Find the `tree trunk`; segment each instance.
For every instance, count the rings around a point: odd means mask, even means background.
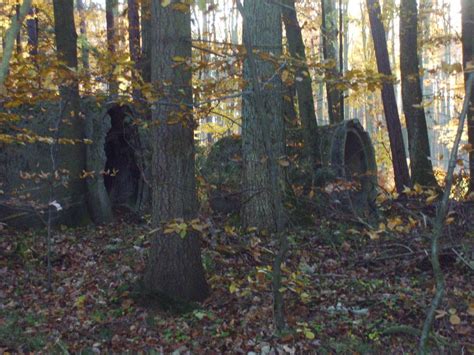
[[[7,32],[5,38],[5,44],[4,49],[2,54],[2,58],[0,68],[0,93],[3,92],[4,87],[4,83],[7,75],[10,61],[13,51],[15,40],[17,34],[20,30],[21,24],[26,16],[31,6],[32,0],[24,0],[21,8],[19,14],[20,14],[19,19],[17,16],[13,16],[12,18],[10,27]]]
[[[402,192],[405,186],[411,185],[404,145],[400,121],[397,106],[393,84],[384,80],[382,88],[382,98],[389,136],[395,180],[396,188],[398,192]],[[383,74],[388,77],[392,76],[390,65],[385,32],[381,19],[380,5],[378,0],[367,0],[367,6],[369,13],[369,17],[374,45],[377,65],[379,73]]]
[[[77,0],[77,8],[80,20],[79,24],[81,49],[81,60],[83,68],[87,71],[89,70],[89,46],[87,42],[87,25],[85,17],[84,0]]]
[[[281,231],[283,223],[282,189],[281,172],[277,160],[284,154],[282,107],[281,95],[282,91],[281,79],[274,73],[277,69],[271,61],[263,59],[253,52],[257,51],[267,57],[273,55],[278,58],[282,52],[281,10],[279,5],[259,0],[245,0],[243,8],[243,35],[247,56],[244,61],[243,76],[248,85],[244,90],[248,93],[243,96],[242,109],[243,122],[242,127],[243,161],[243,197],[242,218],[245,227],[254,227],[271,231]],[[270,84],[263,88],[261,83],[265,83],[270,79]]]
[[[141,0],[141,31],[142,47],[140,64],[142,73],[143,80],[147,83],[151,82],[151,37],[152,33],[151,28],[151,0]]]
[[[140,31],[139,14],[139,10],[137,0],[128,0],[128,23],[129,46],[130,58],[133,62],[134,69],[132,72],[132,79],[133,95],[134,99],[139,99],[139,90],[135,87],[138,80],[136,73],[139,69],[140,61]]]
[[[72,139],[84,139],[84,121],[79,113],[80,109],[79,85],[76,76],[69,68],[77,69],[78,64],[77,55],[77,37],[74,19],[74,0],[53,0],[54,12],[54,29],[58,60],[65,66],[60,73],[63,84],[60,86],[61,104],[64,108],[59,130],[61,138]],[[68,169],[69,173],[68,189],[71,200],[67,202],[68,206],[63,206],[66,211],[70,209],[71,218],[76,221],[85,221],[89,219],[86,206],[86,193],[84,181],[80,177],[86,165],[85,163],[86,151],[84,144],[67,144],[60,146],[58,153],[58,168]]]
[[[411,179],[412,183],[417,183],[421,185],[436,186],[437,183],[433,173],[433,167],[430,158],[430,148],[425,115],[424,109],[422,105],[423,99],[419,71],[419,66],[417,46],[417,31],[418,21],[416,0],[402,0],[400,7],[400,69],[401,75],[403,108],[405,116],[408,134],[408,142],[410,157]]]
[[[198,209],[195,175],[194,123],[192,113],[192,72],[184,63],[178,65],[172,58],[179,57],[191,60],[191,26],[189,10],[175,9],[173,5],[179,3],[179,0],[173,0],[170,5],[163,7],[160,0],[152,0],[152,80],[156,88],[162,95],[160,100],[152,110],[153,120],[156,124],[153,129],[153,159],[152,163],[153,185],[153,224],[158,227],[164,222],[179,218],[188,221],[196,217]],[[189,231],[183,239],[178,234],[162,234],[157,236],[154,242],[144,280],[147,290],[173,300],[198,301],[207,297],[208,289],[201,260],[199,236]],[[162,85],[167,81],[171,85]]]
[[[31,7],[29,12],[29,16],[32,18],[28,18],[26,22],[27,27],[28,41],[28,47],[29,53],[32,57],[33,56],[37,55],[38,51],[38,19],[36,15],[36,9],[35,7]]]
[[[462,0],[461,2],[462,12],[462,33],[463,55],[463,63],[465,74],[465,80],[467,83],[467,78],[470,72],[474,71],[474,2],[471,0]],[[474,192],[474,91],[472,89],[470,99],[470,108],[467,115],[468,125],[468,141],[470,145],[469,160],[470,181],[469,186],[469,192]],[[466,91],[467,93],[467,86]]]
[[[298,104],[299,112],[304,134],[304,145],[307,150],[307,157],[313,157],[316,164],[320,159],[320,154],[318,154],[319,143],[318,142],[317,122],[314,103],[311,78],[306,60],[305,48],[300,27],[297,16],[295,5],[295,0],[285,0],[284,4],[288,6],[283,7],[283,20],[287,37],[289,51],[296,64],[296,69],[295,74],[296,78],[295,85],[298,98]]]
[[[16,50],[17,54],[20,54],[22,51],[21,31],[21,25],[20,28],[18,32],[17,31],[16,46]],[[18,0],[17,3],[15,7],[17,22],[22,23],[20,11],[20,4]]]
[[[322,24],[321,28],[323,44],[323,54],[325,62],[330,62],[332,66],[327,72],[326,86],[328,106],[329,122],[332,124],[340,122],[344,119],[341,104],[341,91],[336,88],[336,83],[339,77],[339,73],[337,67],[338,62],[336,53],[337,39],[337,27],[334,0],[321,0]]]
[[[108,81],[109,83],[109,91],[112,96],[118,95],[118,84],[115,77],[114,72],[115,67],[114,62],[114,58],[116,51],[116,21],[118,9],[118,0],[106,0],[106,21],[107,43],[107,47],[109,54],[109,60],[111,61],[109,77]]]

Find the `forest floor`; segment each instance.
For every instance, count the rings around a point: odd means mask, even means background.
[[[283,291],[288,332],[275,336],[272,318],[271,268],[276,248],[272,237],[239,232],[235,227],[212,222],[203,238],[203,260],[211,290],[211,296],[195,309],[182,313],[144,306],[134,295],[134,286],[145,268],[146,250],[150,244],[149,226],[125,216],[108,226],[71,229],[63,226],[54,232],[52,292],[46,289],[46,231],[20,231],[4,228],[0,233],[0,351],[86,352],[125,351],[216,353],[322,353],[413,352],[434,290],[434,285],[429,256],[430,232],[424,212],[412,208],[391,201],[379,226],[373,229],[359,222],[333,216],[317,219],[314,228],[294,229],[288,232],[290,247],[283,269]],[[446,278],[446,294],[437,312],[431,346],[441,352],[474,353],[474,296],[472,270],[467,264],[473,249],[474,229],[463,212],[458,212],[446,229],[441,256],[442,267]]]

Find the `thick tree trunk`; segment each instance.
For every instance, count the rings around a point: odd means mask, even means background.
[[[58,60],[64,64],[64,70],[60,73],[63,83],[60,87],[61,105],[64,107],[59,128],[60,138],[75,139],[84,139],[84,121],[79,113],[80,109],[78,81],[74,74],[69,68],[77,69],[78,64],[77,55],[77,37],[74,19],[74,0],[53,0],[54,12],[54,28]],[[68,191],[71,198],[67,206],[63,206],[65,210],[71,209],[72,218],[76,221],[85,221],[88,217],[87,209],[85,204],[87,196],[84,181],[79,177],[85,168],[86,150],[84,144],[67,144],[60,146],[58,153],[58,168],[68,169],[69,173]]]
[[[153,129],[153,160],[152,165],[153,183],[153,225],[158,226],[164,222],[179,218],[188,221],[196,217],[198,208],[195,175],[194,123],[192,113],[192,100],[191,71],[185,63],[178,65],[172,58],[179,57],[191,60],[191,27],[189,10],[184,12],[172,6],[180,0],[173,0],[169,6],[163,7],[160,0],[152,0],[152,79],[156,89],[163,94],[152,110],[153,120],[156,124]],[[201,260],[199,238],[195,233],[189,232],[183,239],[178,234],[162,234],[157,236],[154,242],[144,280],[147,290],[175,300],[196,301],[202,300],[208,295],[208,289]],[[169,85],[162,84],[169,81]]]
[[[430,158],[430,148],[425,115],[424,109],[422,105],[423,98],[421,88],[421,84],[419,72],[419,66],[417,46],[417,31],[418,21],[416,0],[402,0],[400,7],[400,67],[401,75],[403,108],[405,116],[408,134],[408,142],[410,157],[411,179],[412,183],[418,183],[422,185],[434,186],[438,185],[433,173],[433,167]]]
[[[471,0],[461,0],[462,12],[462,33],[463,55],[463,62],[465,73],[465,80],[467,83],[467,78],[470,72],[474,71],[474,2]],[[470,181],[469,186],[469,191],[474,192],[474,90],[472,90],[470,98],[470,108],[467,115],[468,127],[468,141],[470,145],[469,160]]]
[[[403,140],[402,131],[397,106],[393,84],[385,81],[382,87],[382,98],[389,136],[393,167],[394,171],[396,188],[398,192],[403,191],[404,187],[410,185],[410,179]],[[367,6],[374,45],[378,71],[388,77],[392,76],[385,32],[381,19],[380,5],[378,0],[367,0]]]
[[[118,85],[114,73],[115,65],[113,64],[114,58],[116,51],[116,20],[118,9],[118,0],[106,0],[106,21],[107,43],[107,48],[109,53],[110,59],[112,61],[108,80],[109,84],[109,91],[112,96],[118,95]]]
[[[336,83],[339,77],[339,73],[337,67],[337,56],[336,52],[337,40],[337,25],[335,8],[334,4],[334,0],[321,0],[322,24],[321,28],[323,44],[323,55],[326,62],[332,62],[333,67],[327,71],[328,80],[326,80],[326,86],[328,106],[329,122],[332,124],[340,122],[344,119],[343,114],[343,110],[341,106],[341,91],[336,88]]]
[[[243,75],[248,84],[244,91],[249,92],[243,96],[242,111],[243,120],[242,129],[243,159],[243,197],[242,218],[245,227],[255,227],[272,231],[282,231],[283,217],[281,172],[277,160],[284,154],[282,107],[281,93],[282,87],[280,77],[274,73],[278,69],[272,61],[262,59],[256,52],[262,53],[264,57],[272,54],[278,58],[282,53],[281,6],[269,2],[258,0],[245,0],[243,8],[243,30],[244,44],[248,53],[244,62]],[[262,85],[270,79],[270,85]]]
[[[295,86],[297,94],[299,112],[304,134],[304,144],[307,149],[307,153],[308,157],[314,157],[315,162],[320,161],[320,155],[318,151],[319,145],[317,126],[317,122],[314,103],[311,78],[306,61],[306,54],[300,26],[298,20],[295,5],[295,0],[285,0],[283,4],[288,5],[283,8],[283,20],[285,27],[290,55],[295,59],[296,65],[295,77],[296,76]]]

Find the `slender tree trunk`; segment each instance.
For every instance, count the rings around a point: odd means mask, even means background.
[[[385,81],[382,88],[382,98],[389,136],[395,180],[396,188],[398,192],[402,192],[405,186],[411,185],[404,145],[400,121],[397,106],[393,84]],[[388,77],[392,76],[390,65],[385,32],[381,19],[380,5],[378,0],[367,0],[367,5],[375,51],[378,71]]]
[[[141,58],[140,62],[143,80],[147,83],[151,82],[151,38],[152,34],[151,27],[151,0],[141,0],[141,31],[142,47]]]
[[[423,99],[422,95],[419,68],[417,44],[417,29],[418,25],[417,6],[416,0],[402,0],[400,7],[400,67],[401,75],[403,108],[405,116],[408,134],[408,142],[410,157],[411,179],[413,183],[418,183],[421,185],[436,186],[437,183],[433,173],[432,163],[430,159],[430,148],[424,109],[422,103]]]
[[[19,55],[22,51],[22,47],[21,30],[21,23],[24,23],[22,19],[21,21],[20,6],[19,0],[18,0],[16,5],[15,7],[17,22],[19,22],[20,24],[20,28],[18,32],[17,31],[16,46],[16,51]]]
[[[327,70],[328,76],[328,80],[326,80],[326,86],[328,106],[329,121],[331,124],[339,122],[343,120],[343,110],[341,106],[341,97],[342,93],[336,87],[336,83],[339,77],[337,66],[338,61],[336,53],[337,39],[337,32],[336,15],[334,3],[335,0],[321,0],[322,22],[321,33],[322,31],[323,49],[323,54],[325,62],[331,62],[333,66],[331,69]]]
[[[8,72],[10,60],[12,55],[15,41],[17,34],[20,30],[21,24],[26,16],[31,6],[32,0],[24,0],[20,9],[19,14],[20,14],[19,18],[16,16],[12,17],[10,27],[7,32],[5,38],[5,44],[2,58],[0,68],[0,93],[3,92],[4,84]]]
[[[300,26],[298,20],[295,5],[295,0],[285,0],[284,4],[288,6],[283,7],[283,20],[287,37],[289,51],[296,64],[295,76],[296,76],[295,86],[298,98],[298,105],[300,117],[303,129],[304,141],[304,145],[307,150],[307,156],[313,158],[311,159],[315,164],[320,160],[317,125],[313,95],[311,76],[306,61],[305,45],[304,44]]]
[[[162,95],[152,110],[154,124],[153,133],[153,160],[152,165],[153,183],[153,225],[158,226],[164,222],[179,218],[188,221],[197,217],[198,206],[195,177],[194,123],[192,113],[192,72],[185,63],[177,65],[173,58],[182,57],[191,60],[191,22],[189,10],[174,9],[173,5],[181,1],[173,0],[169,6],[163,7],[160,0],[152,0],[152,76],[153,84]],[[162,234],[155,237],[144,279],[145,287],[149,292],[156,293],[169,299],[191,301],[201,301],[208,295],[208,289],[201,260],[199,236],[189,230],[184,238],[176,234]],[[162,85],[169,81],[172,85]]]
[[[474,2],[471,0],[461,0],[462,14],[462,34],[463,56],[463,62],[465,74],[465,81],[467,82],[468,75],[474,70]],[[468,127],[468,141],[470,145],[469,160],[470,181],[469,186],[469,192],[474,192],[474,90],[471,90],[470,103],[467,115]]]
[[[260,0],[245,0],[243,8],[243,33],[244,43],[248,54],[244,61],[243,75],[248,85],[244,90],[252,92],[243,96],[242,111],[243,122],[242,127],[243,163],[243,194],[244,202],[242,210],[243,223],[245,227],[255,227],[272,231],[281,231],[284,223],[283,219],[282,190],[281,170],[277,161],[284,153],[284,141],[281,99],[282,87],[279,75],[275,75],[275,64],[254,54],[255,51],[267,55],[281,56],[282,50],[281,10],[280,5]],[[270,79],[270,85],[263,86]]]
[[[128,24],[129,46],[130,58],[134,63],[134,69],[132,72],[132,79],[133,95],[134,99],[138,99],[140,95],[139,96],[139,91],[136,87],[136,84],[138,81],[136,74],[139,70],[140,64],[140,33],[139,10],[137,0],[128,0]]]
[[[81,51],[81,60],[83,69],[87,71],[89,70],[89,46],[87,40],[87,25],[85,15],[85,11],[84,0],[77,0],[77,8],[79,16],[80,21],[79,22],[80,37]]]
[[[116,96],[118,93],[118,84],[115,77],[114,72],[115,66],[113,62],[116,51],[116,23],[118,8],[118,0],[106,0],[106,18],[107,40],[107,48],[109,53],[109,57],[112,62],[109,75],[109,91],[112,96]]]
[[[30,56],[34,56],[38,54],[38,19],[36,15],[36,9],[35,7],[31,7],[29,12],[29,16],[32,18],[28,18],[26,22],[27,27],[28,41],[28,49]]]

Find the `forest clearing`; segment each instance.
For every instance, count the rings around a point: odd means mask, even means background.
[[[258,354],[343,353],[369,354],[388,353],[474,353],[474,0],[51,0],[4,0],[0,5],[1,62],[0,67],[0,353],[117,353],[186,354],[217,353]]]

